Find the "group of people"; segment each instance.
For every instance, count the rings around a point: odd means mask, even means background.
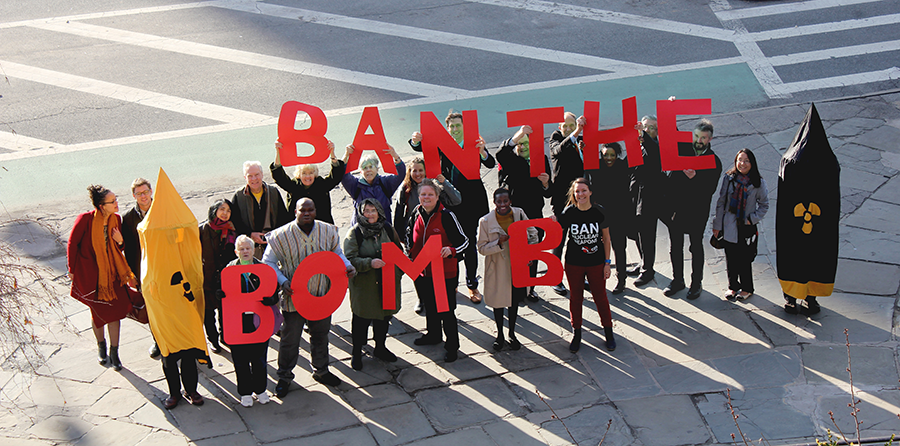
[[[221,271],[229,265],[263,263],[274,268],[278,283],[276,294],[263,300],[276,313],[280,338],[275,394],[282,399],[289,393],[304,328],[308,331],[314,380],[333,387],[342,381],[329,370],[328,337],[332,319],[306,320],[293,305],[292,277],[301,261],[315,253],[329,251],[339,255],[348,277],[352,324],[352,369],[361,370],[370,325],[375,345],[372,356],[389,363],[398,359],[385,345],[390,320],[401,307],[400,270],[395,269],[395,309],[384,310],[382,291],[383,245],[393,244],[415,261],[432,237],[439,237],[447,302],[439,302],[430,265],[414,281],[417,294],[416,312],[426,317],[426,331],[413,341],[416,346],[444,344],[446,363],[458,359],[459,337],[455,312],[461,262],[465,267],[467,297],[474,305],[483,301],[493,309],[497,330],[493,350],[522,348],[515,331],[518,305],[540,300],[534,288],[513,287],[509,245],[509,228],[515,222],[543,217],[544,199],[550,199],[553,220],[561,225],[564,236],[554,254],[562,260],[568,287],[561,282],[552,288],[559,295],[569,294],[572,335],[570,350],[577,353],[581,343],[584,290],[591,291],[605,334],[605,348],[616,350],[606,284],[611,275],[611,252],[615,253],[617,282],[611,293],[624,293],[627,275],[639,276],[632,284],[641,287],[653,280],[657,221],[663,221],[670,234],[673,277],[663,294],[671,297],[685,288],[683,261],[684,234],[688,235],[693,264],[687,299],[701,296],[704,259],[702,243],[712,196],[719,187],[713,231],[725,248],[729,282],[728,299],[747,299],[753,292],[751,263],[756,254],[756,226],[768,210],[767,190],[751,151],[743,148],[724,177],[719,159],[710,148],[714,127],[706,120],[695,126],[693,144],[679,144],[680,156],[714,156],[715,169],[662,171],[655,117],[645,116],[638,126],[644,164],[630,168],[618,142],[602,145],[600,169],[584,169],[584,144],[581,137],[587,119],[569,113],[549,139],[549,154],[529,150],[530,126],[523,126],[501,144],[494,159],[479,135],[476,144],[483,168],[500,167],[500,187],[492,192],[493,210],[483,181],[468,178],[442,153],[440,175],[426,179],[424,159],[417,157],[405,164],[392,147],[388,150],[398,174],[379,174],[379,158],[373,155],[362,157],[358,175],[347,171],[347,162],[356,149],[350,144],[341,160],[329,140],[331,171],[321,176],[316,165],[300,165],[290,177],[277,156],[269,168],[276,185],[287,193],[287,207],[277,187],[263,181],[262,164],[248,160],[242,167],[246,184],[229,199],[215,201],[200,229],[206,306],[204,323],[210,350],[218,354],[224,345]],[[89,187],[94,211],[79,215],[69,241],[68,264],[73,296],[90,306],[101,365],[109,361],[118,371],[122,366],[117,352],[119,320],[141,307],[130,294],[139,294],[141,253],[136,228],[151,206],[152,192],[149,182],[139,178],[131,185],[136,206],[121,220],[115,194],[99,185]],[[268,402],[265,370],[267,343],[230,346],[243,406]],[[196,366],[181,360],[181,373],[173,372],[177,358],[164,358],[163,365],[170,391],[165,407],[174,407],[182,395],[193,404],[200,404]],[[333,219],[330,193],[340,183],[355,203],[350,227],[342,239]],[[445,121],[449,133],[459,145],[463,144],[462,114],[451,112]],[[321,297],[328,292],[331,282],[321,273],[309,279],[309,293]],[[628,238],[635,240],[641,260],[629,271],[624,251]],[[260,278],[246,273],[241,280],[243,292],[258,288]],[[242,321],[244,332],[252,332],[260,323],[248,313]],[[534,157],[544,164],[545,172],[532,178],[529,167]],[[414,151],[422,152],[422,133],[414,132],[408,143]],[[484,295],[479,291],[478,256],[484,257]],[[528,243],[537,243],[544,235],[540,229],[528,228]],[[107,326],[111,342],[108,351],[102,327]],[[536,276],[537,262],[530,263],[530,274]],[[152,346],[151,357],[159,356],[159,347]],[[504,335],[504,313],[508,324]]]

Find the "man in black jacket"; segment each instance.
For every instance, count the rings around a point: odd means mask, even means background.
[[[140,290],[141,278],[141,257],[142,253],[137,229],[137,225],[141,222],[149,210],[152,203],[152,188],[148,180],[141,178],[136,178],[131,185],[132,194],[136,201],[135,206],[124,215],[122,225],[123,247],[125,257],[128,264],[135,276]],[[149,350],[149,354],[151,358],[157,358],[160,354],[159,347],[155,341],[154,344]]]
[[[713,126],[708,120],[702,120],[693,130],[693,144],[679,143],[679,156],[701,156],[712,155],[715,160],[715,168],[698,170],[690,169],[666,172],[668,179],[666,183],[667,201],[671,206],[664,219],[669,229],[670,245],[670,254],[673,270],[673,280],[664,290],[664,295],[671,296],[685,288],[683,254],[684,234],[689,235],[692,260],[691,286],[686,298],[695,299],[701,295],[704,262],[703,235],[710,213],[711,197],[716,191],[721,176],[722,166],[720,159],[710,148],[710,141],[713,135]]]
[[[277,188],[264,182],[261,163],[257,161],[246,161],[243,165],[243,172],[247,184],[236,191],[231,200],[234,207],[232,211],[232,222],[238,235],[247,235],[255,242],[255,258],[261,259],[266,246],[265,234],[291,221],[291,217]]]
[[[551,204],[554,215],[559,219],[567,204],[569,187],[574,179],[584,176],[584,166],[581,142],[581,136],[586,120],[583,116],[577,118],[573,113],[567,111],[564,115],[564,121],[559,125],[559,129],[553,132],[549,143],[553,167],[553,177],[551,187]],[[555,292],[560,295],[566,295],[567,289],[561,281],[558,285],[552,287]],[[552,251],[558,258],[562,258],[563,242]]]

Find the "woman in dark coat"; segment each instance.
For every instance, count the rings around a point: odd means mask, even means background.
[[[594,193],[595,201],[603,207],[608,221],[612,248],[616,259],[616,270],[617,284],[611,293],[618,294],[624,292],[627,275],[626,248],[628,230],[633,227],[634,221],[633,203],[629,189],[632,172],[625,160],[619,159],[621,152],[621,146],[617,143],[611,143],[601,146],[601,161],[600,168],[589,170],[585,172]]]
[[[395,270],[395,307],[392,311],[383,309],[382,279],[382,269],[385,265],[382,255],[382,243],[393,243],[401,249],[396,231],[386,223],[386,216],[380,203],[373,198],[364,198],[356,208],[358,223],[349,230],[343,242],[343,253],[355,268],[358,274],[349,280],[350,301],[352,313],[352,356],[351,365],[354,370],[362,370],[362,348],[367,342],[369,325],[373,327],[374,339],[376,346],[372,355],[386,362],[395,362],[398,358],[386,348],[385,342],[390,320],[399,311],[401,304],[400,274]]]
[[[270,165],[270,170],[275,183],[288,194],[288,214],[293,216],[296,211],[296,203],[302,198],[310,197],[316,205],[318,220],[334,224],[331,208],[332,208],[330,193],[340,182],[345,172],[346,164],[341,160],[336,158],[334,152],[334,143],[328,140],[328,147],[331,153],[331,172],[326,176],[320,176],[318,168],[315,164],[306,164],[297,166],[292,178],[287,175],[280,161],[280,151],[283,145],[279,142],[274,143],[277,151],[275,162]]]
[[[224,341],[221,329],[222,325],[222,311],[221,300],[217,293],[221,288],[221,272],[235,257],[235,245],[236,233],[231,218],[232,203],[225,199],[219,199],[209,208],[208,219],[200,228],[200,233],[204,278],[205,314],[204,323],[208,339],[214,353],[221,353],[220,340]],[[219,329],[215,327],[218,319]]]
[[[98,360],[103,366],[109,361],[116,371],[121,370],[122,365],[118,355],[120,321],[133,310],[126,287],[137,287],[137,281],[126,261],[122,249],[124,241],[121,232],[121,218],[117,213],[119,209],[116,195],[104,186],[92,185],[88,188],[94,209],[77,217],[67,245],[67,262],[68,276],[72,282],[71,296],[90,307],[92,322],[92,329],[98,344]],[[109,355],[103,330],[106,325],[110,338]]]

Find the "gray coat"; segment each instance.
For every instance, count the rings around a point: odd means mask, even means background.
[[[726,208],[735,187],[729,174],[723,175],[716,207],[716,212],[712,226],[712,230],[719,230],[724,232],[724,240],[731,243],[737,243],[738,238],[737,217],[735,213],[728,212]],[[762,177],[759,189],[749,184],[745,213],[750,222],[755,225],[765,217],[769,207],[766,182]]]

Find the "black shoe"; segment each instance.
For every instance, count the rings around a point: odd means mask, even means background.
[[[458,358],[458,351],[454,350],[455,351],[449,351],[445,353],[444,359],[446,363],[450,363],[456,361]]]
[[[506,342],[503,337],[497,337],[493,343],[492,346],[495,351],[501,351],[506,344]]]
[[[790,297],[785,297],[786,302],[784,306],[784,311],[789,314],[798,314],[799,312],[798,310],[797,299]]]
[[[645,273],[641,275],[635,280],[634,285],[635,286],[639,287],[644,286],[651,282],[654,278],[654,274],[652,273]]]
[[[152,347],[149,350],[149,356],[153,359],[155,359],[161,355],[158,344],[154,343]]]
[[[291,385],[291,381],[283,379],[280,379],[277,383],[275,389],[275,393],[278,398],[283,399],[288,393]]]
[[[685,289],[685,285],[683,281],[679,280],[674,280],[663,290],[663,294],[667,297],[671,297],[681,290]]]
[[[540,298],[539,297],[536,293],[533,287],[526,296],[526,298],[529,302],[534,303],[539,302]]]
[[[373,353],[373,356],[385,362],[395,362],[398,360],[397,356],[384,347],[376,347]]]
[[[217,354],[221,353],[222,350],[220,345],[218,341],[214,338],[210,339],[209,338],[211,350],[212,352]]]
[[[415,313],[420,315],[424,315],[425,310],[420,300],[419,302],[417,302],[414,309]]]
[[[557,294],[561,296],[565,296],[568,292],[568,291],[564,284],[562,282],[557,285],[552,287],[552,290]]]
[[[618,279],[618,281],[616,287],[612,290],[612,294],[616,295],[619,294],[623,293],[626,287],[625,277],[622,277]]]
[[[640,275],[641,274],[640,265],[635,265],[634,267],[628,268],[626,272],[628,276],[630,276],[635,277]]]
[[[699,286],[696,287],[692,286],[689,290],[687,295],[687,299],[692,300],[699,298],[702,292],[702,288]]]
[[[111,346],[109,350],[109,357],[110,363],[114,370],[118,371],[122,370],[123,366],[118,356],[118,346]]]
[[[515,351],[520,349],[521,348],[521,344],[517,339],[517,338],[511,336],[508,342],[508,345],[510,349]]]
[[[362,361],[361,357],[361,353],[353,353],[352,355],[351,364],[351,368],[354,370],[359,371],[363,369]]]
[[[606,340],[605,345],[608,351],[614,351],[616,348],[616,344],[613,333],[612,327],[604,327],[605,335]]]
[[[802,314],[807,315],[811,315],[818,314],[821,310],[821,308],[817,301],[815,296],[807,296],[806,301],[808,306],[804,307],[800,306],[799,310]]]
[[[442,339],[439,337],[432,337],[428,335],[424,335],[414,340],[414,344],[419,346],[426,345],[436,345],[441,343]]]
[[[106,343],[104,339],[104,341],[99,341],[97,345],[98,345],[98,363],[101,365],[106,365],[108,360],[107,349]]]
[[[580,349],[581,335],[581,329],[574,329],[573,339],[570,344],[570,352],[575,353]]]
[[[336,387],[341,384],[341,380],[337,376],[330,372],[323,375],[319,375],[313,374],[313,378],[318,382],[327,386]]]

